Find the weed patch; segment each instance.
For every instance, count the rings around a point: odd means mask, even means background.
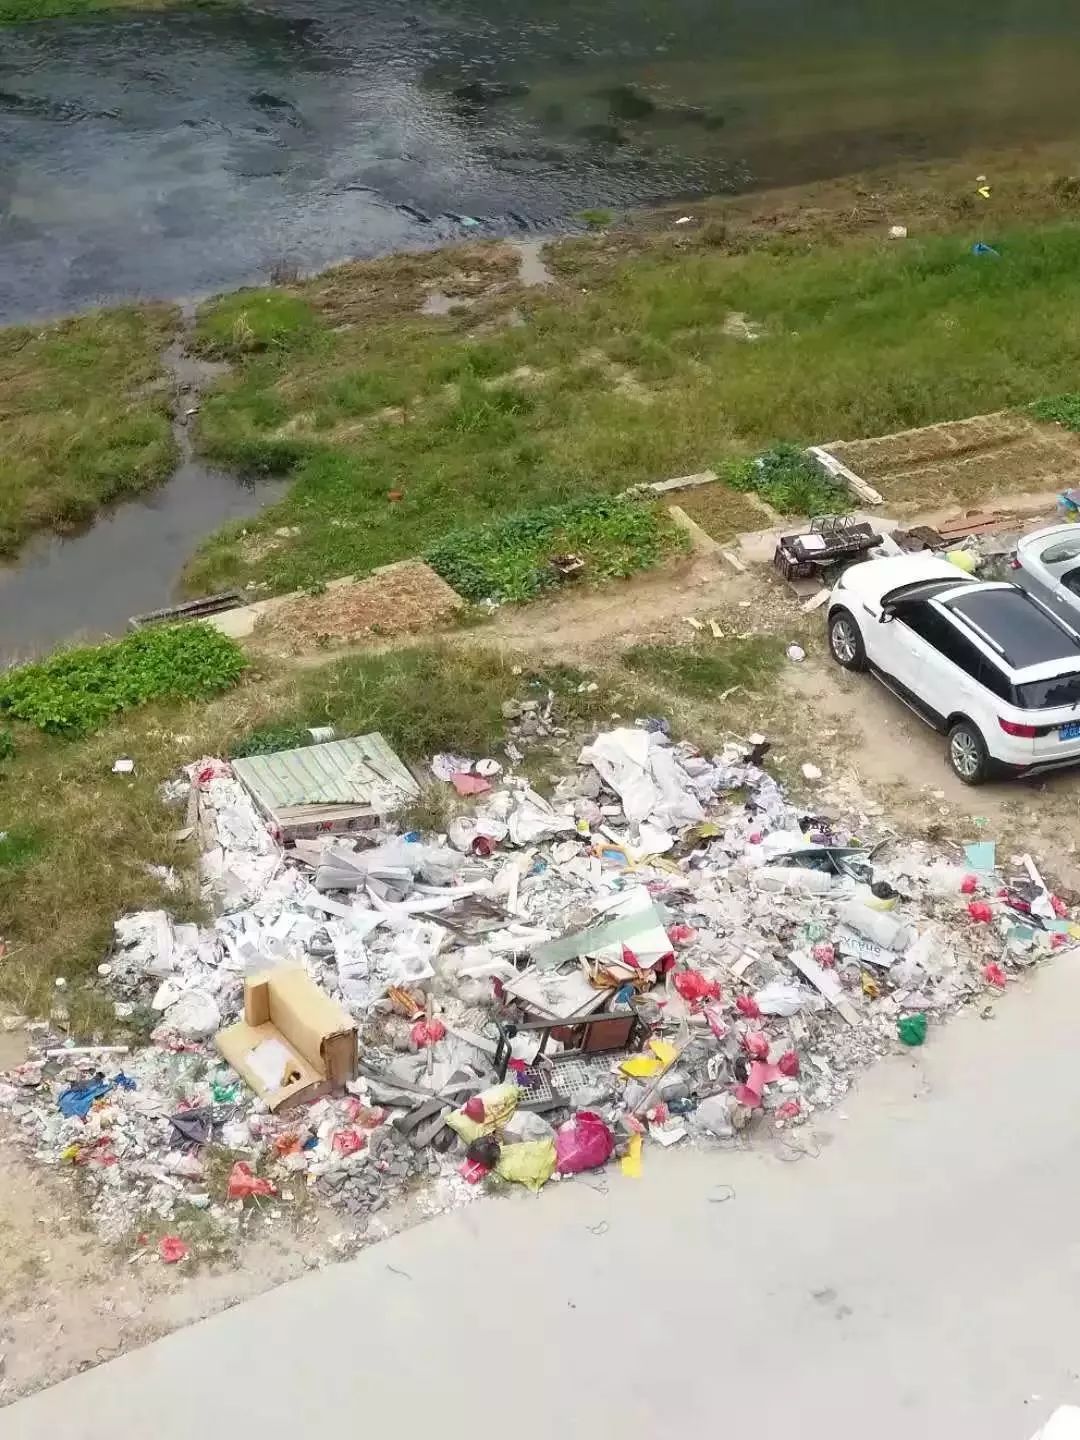
[[[757,636],[743,640],[737,639],[690,645],[654,644],[631,647],[622,654],[622,663],[634,673],[646,676],[668,688],[691,696],[715,698],[738,687],[748,693],[759,693],[770,688],[783,662],[784,643],[776,637]]]
[[[36,827],[21,825],[16,825],[12,829],[0,831],[0,870],[13,871],[28,863],[38,855],[44,847],[45,839],[44,833]]]
[[[141,630],[116,643],[61,651],[45,661],[10,670],[0,675],[0,712],[52,734],[79,736],[95,729],[115,713],[160,698],[191,699],[211,696],[237,682],[246,663],[238,644],[207,624],[193,624]]]
[[[424,557],[440,576],[468,600],[526,601],[560,581],[560,574],[552,562],[557,556],[578,555],[585,561],[585,574],[594,580],[623,577],[656,564],[686,542],[661,507],[613,497],[597,496],[584,501],[548,507],[449,534]]]
[[[724,480],[737,490],[756,493],[779,513],[809,516],[827,513],[841,513],[852,509],[852,497],[848,489],[827,476],[800,447],[792,444],[777,444],[754,459],[733,461],[724,466]]]
[[[308,727],[298,724],[270,724],[257,727],[235,741],[228,749],[228,757],[232,759],[271,753],[282,750],[299,748],[313,743]]]
[[[1080,431],[1080,394],[1068,393],[1051,398],[1041,399],[1030,406],[1030,412],[1035,418],[1043,421],[1056,423],[1072,431]]]
[[[203,354],[220,359],[237,359],[245,355],[268,351],[292,351],[306,347],[314,340],[322,325],[313,308],[301,298],[278,289],[243,289],[212,302],[199,311],[193,345]]]

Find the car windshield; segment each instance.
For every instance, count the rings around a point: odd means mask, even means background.
[[[1045,709],[1080,704],[1080,673],[1072,673],[1018,684],[1016,690],[1019,705],[1025,709]]]
[[[1065,562],[1080,558],[1080,540],[1074,538],[1067,541],[1054,544],[1043,551],[1041,557],[1044,563],[1053,564]]]

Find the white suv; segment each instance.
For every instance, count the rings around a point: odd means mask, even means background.
[[[1058,613],[1013,584],[974,580],[946,561],[926,553],[863,562],[850,567],[835,586],[828,605],[828,642],[835,661],[852,671],[869,669],[929,725],[948,735],[948,761],[961,781],[974,786],[997,773],[1020,775],[1080,762],[1080,632]]]

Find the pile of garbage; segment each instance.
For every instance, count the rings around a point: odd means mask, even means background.
[[[472,805],[439,836],[404,833],[390,819],[364,830],[279,841],[225,761],[203,759],[166,788],[169,802],[185,803],[202,844],[201,887],[216,918],[210,926],[176,922],[165,909],[122,916],[103,975],[121,1021],[150,1016],[149,1044],[82,1051],[35,1026],[32,1058],[0,1079],[0,1104],[41,1162],[81,1170],[95,1223],[112,1240],[199,1209],[235,1229],[248,1208],[315,1197],[351,1216],[358,1230],[420,1178],[438,1180],[441,1206],[462,1202],[488,1176],[538,1189],[551,1179],[617,1162],[628,1176],[639,1175],[647,1148],[685,1143],[747,1143],[756,1130],[793,1130],[846,1094],[861,1067],[899,1045],[918,1045],[952,1009],[1005,988],[1011,977],[1080,937],[1080,928],[1028,855],[1001,862],[991,841],[944,848],[897,835],[872,816],[812,812],[792,803],[763,765],[769,744],[759,735],[709,756],[671,738],[664,720],[647,720],[596,735],[546,799],[515,769],[522,752],[508,741],[506,759],[434,756],[434,783],[451,786]],[[278,1110],[224,1062],[214,1037],[244,1014],[253,979],[282,968],[299,969],[356,1024],[359,1062],[348,1084]]]

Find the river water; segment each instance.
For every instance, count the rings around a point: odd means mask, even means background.
[[[1080,4],[1073,0],[544,0],[275,0],[257,9],[106,15],[81,23],[49,22],[0,31],[0,320],[52,314],[127,296],[190,296],[265,278],[278,263],[314,268],[335,260],[482,233],[512,233],[553,227],[579,211],[826,176],[893,159],[923,159],[980,147],[991,172],[994,147],[1073,132],[1080,89]]]
[[[573,224],[580,212],[823,178],[879,164],[974,153],[991,178],[996,148],[1074,135],[1080,91],[1080,0],[514,0],[275,0],[254,8],[116,14],[0,30],[0,324],[135,297],[191,297],[270,278],[277,267],[312,269],[342,258],[485,235],[524,236]],[[75,634],[115,631],[129,614],[169,603],[175,575],[200,539],[228,519],[255,513],[274,494],[206,470],[188,455],[174,479],[154,496],[122,506],[81,537],[40,539],[0,576],[0,662]]]

